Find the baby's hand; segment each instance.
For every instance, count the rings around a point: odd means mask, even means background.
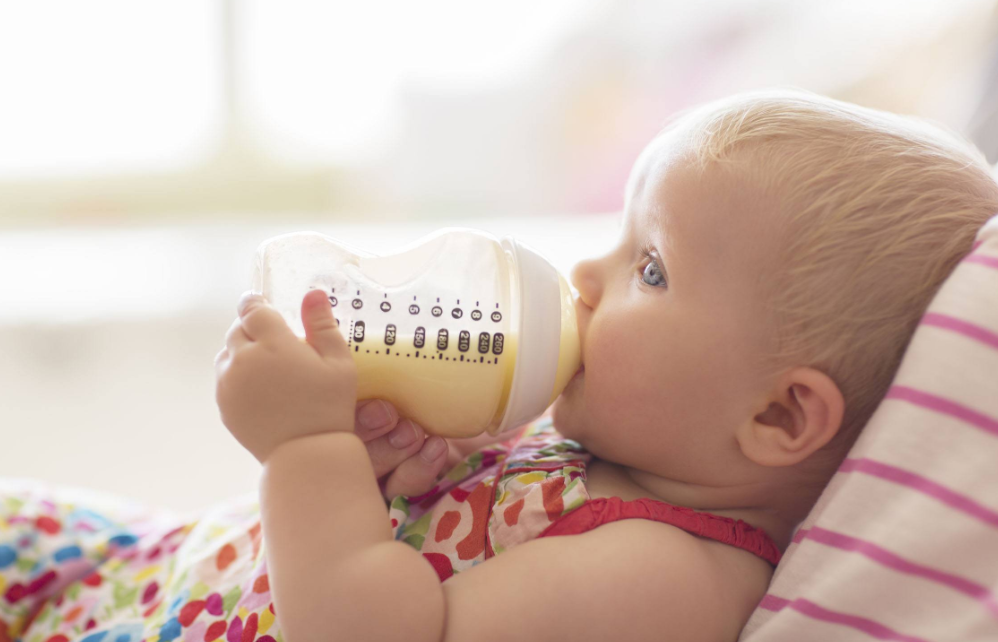
[[[311,290],[303,297],[301,313],[306,335],[305,341],[295,336],[280,313],[261,297],[244,295],[238,306],[239,315],[228,332],[225,346],[215,358],[216,382],[216,399],[222,421],[236,439],[262,463],[282,444],[293,439],[325,432],[352,432],[354,427],[350,409],[357,397],[357,371],[344,338],[337,328],[328,300],[321,290]]]
[[[425,431],[417,424],[409,419],[401,419],[393,405],[383,400],[373,399],[358,402],[356,406],[355,432],[365,443],[384,496],[388,501],[398,495],[417,496],[428,492],[436,483],[445,466],[456,464],[461,456],[446,439],[436,436],[427,437]]]

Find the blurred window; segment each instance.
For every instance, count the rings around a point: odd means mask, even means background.
[[[790,85],[873,107],[928,116],[986,140],[994,99],[982,98],[983,67],[996,40],[997,0],[842,0],[822,3],[793,0],[721,0],[697,4],[676,0],[521,0],[487,3],[452,0],[29,0],[0,2],[0,227],[55,225],[173,218],[231,220],[299,212],[343,217],[424,217],[432,215],[497,215],[502,212],[606,212],[622,208],[623,186],[634,159],[669,114],[689,106],[750,88]]]
[[[59,175],[116,174],[189,165],[216,137],[220,119],[220,5],[202,0],[172,0],[168,2],[136,2],[132,0],[30,0],[0,3],[0,176],[3,180]]]
[[[420,2],[317,2],[306,0],[279,2],[251,0],[241,5],[239,61],[247,109],[269,148],[284,157],[298,160],[358,162],[379,155],[397,132],[399,121],[399,94],[408,86],[430,93],[466,93],[484,90],[503,83],[513,84],[528,72],[531,66],[599,7],[600,2],[573,0],[507,0],[501,3],[481,3],[462,0],[424,0]]]

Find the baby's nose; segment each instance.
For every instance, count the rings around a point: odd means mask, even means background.
[[[571,270],[570,277],[571,284],[574,295],[583,302],[590,307],[594,306],[597,300],[599,291],[599,286],[595,268],[598,263],[594,260],[584,260],[574,265]]]

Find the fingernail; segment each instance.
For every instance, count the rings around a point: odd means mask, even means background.
[[[325,303],[325,307],[331,308],[331,302],[328,297],[322,290],[311,290],[305,293],[304,298],[306,298],[311,295],[313,291],[323,292],[322,299]],[[319,298],[318,296],[313,296],[313,299],[315,299],[315,303],[313,305],[319,306],[318,302]]]
[[[428,463],[437,459],[443,452],[446,448],[446,444],[444,440],[438,437],[431,437],[427,443],[423,447],[420,454],[424,461]]]
[[[255,301],[260,297],[251,291],[246,291],[242,294],[237,306],[238,313],[243,314],[247,310],[250,303]]]
[[[371,429],[375,429],[386,425],[390,420],[390,413],[386,404],[382,400],[377,400],[367,404],[361,409],[358,415],[358,421],[364,428]]]
[[[390,444],[396,448],[405,448],[414,442],[417,437],[416,430],[411,422],[404,420],[393,430],[389,434],[388,439]]]

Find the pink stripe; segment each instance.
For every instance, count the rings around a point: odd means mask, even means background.
[[[993,257],[981,254],[982,255],[970,255],[963,259],[963,262],[980,264],[992,268],[998,269],[998,257]]]
[[[837,472],[846,473],[856,471],[897,483],[922,493],[940,501],[950,507],[965,513],[991,526],[998,527],[998,513],[986,507],[967,496],[955,492],[926,478],[902,469],[865,458],[856,459],[846,458]]]
[[[851,627],[877,639],[884,640],[895,640],[903,642],[928,642],[923,639],[899,633],[875,621],[862,617],[829,610],[822,607],[804,598],[798,598],[793,601],[767,593],[758,606],[771,611],[778,612],[788,607],[813,619],[841,625]]]
[[[906,386],[894,385],[887,392],[884,399],[900,399],[940,413],[950,415],[990,433],[998,436],[998,421],[984,414],[945,398]]]
[[[844,550],[859,553],[885,566],[906,574],[913,575],[946,586],[980,601],[989,611],[998,620],[998,606],[991,591],[985,587],[964,578],[909,561],[871,542],[819,527],[814,527],[805,531],[803,536],[816,542]]]
[[[954,317],[937,313],[926,313],[921,320],[921,324],[934,326],[953,331],[964,335],[991,347],[998,349],[998,334],[994,333],[987,329],[970,323]]]

